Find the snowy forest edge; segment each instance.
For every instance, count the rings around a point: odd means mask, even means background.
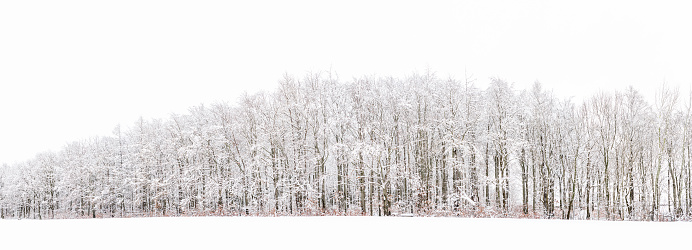
[[[651,105],[633,88],[611,93],[598,93],[578,104],[558,98],[537,83],[529,90],[516,90],[502,79],[491,79],[486,89],[478,89],[472,80],[441,79],[430,73],[401,78],[387,77],[366,77],[344,81],[324,73],[307,75],[300,79],[288,75],[280,81],[277,91],[242,96],[235,105],[220,103],[191,107],[188,114],[174,115],[166,119],[141,119],[128,129],[115,128],[113,135],[72,142],[59,151],[38,154],[34,159],[0,168],[0,218],[63,218],[240,215],[274,216],[281,215],[396,215],[631,220],[688,220],[692,214],[692,107],[690,100],[680,101],[678,91],[663,86]]]

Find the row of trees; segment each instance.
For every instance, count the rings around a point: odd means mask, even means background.
[[[632,87],[622,92],[598,94],[577,105],[569,100],[560,100],[536,83],[532,89],[518,91],[501,79],[492,79],[486,90],[477,89],[472,80],[439,79],[432,74],[414,75],[405,79],[365,77],[343,83],[328,74],[312,74],[300,79],[288,76],[281,80],[277,91],[243,96],[235,106],[225,103],[193,107],[186,115],[173,115],[167,119],[140,120],[128,129],[115,128],[113,135],[70,143],[60,151],[39,154],[33,160],[0,168],[0,217],[47,218],[254,214],[259,215],[347,214],[386,215],[406,213],[429,215],[555,217],[569,219],[627,219],[636,220],[685,219],[692,214],[692,105],[679,102],[677,91],[663,88],[652,106]]]

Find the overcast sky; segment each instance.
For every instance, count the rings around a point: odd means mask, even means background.
[[[401,76],[431,68],[439,76],[463,79],[465,70],[474,76],[482,87],[490,77],[500,77],[523,90],[538,80],[561,97],[573,96],[580,99],[602,90],[610,91],[632,85],[649,96],[664,81],[687,92],[692,81],[692,48],[690,7],[656,1],[645,4],[638,1],[515,1],[422,1],[416,4],[405,1],[345,1],[338,3],[323,1],[252,1],[248,4],[229,3],[241,1],[91,1],[22,1],[0,1],[0,162],[12,163],[29,159],[39,152],[59,149],[68,142],[96,136],[110,135],[117,123],[127,128],[138,118],[166,118],[172,113],[185,113],[190,106],[217,101],[234,101],[243,92],[272,91],[284,72],[302,77],[305,73],[332,69],[344,80],[363,75]]]

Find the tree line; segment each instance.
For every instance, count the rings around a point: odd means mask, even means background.
[[[300,77],[284,76],[275,92],[243,95],[235,104],[221,103],[191,107],[188,114],[175,114],[165,119],[140,119],[126,129],[116,127],[112,135],[71,142],[59,151],[41,153],[31,160],[0,168],[0,217],[5,218],[61,218],[219,215],[398,215],[403,214],[448,216],[634,220],[688,219],[692,212],[692,106],[689,100],[682,102],[676,89],[661,87],[652,106],[635,88],[609,93],[599,93],[577,104],[568,99],[559,99],[536,82],[531,89],[517,90],[502,79],[492,78],[485,89],[478,88],[472,79],[441,79],[431,73],[415,74],[405,78],[383,77],[363,77],[343,82],[327,72]]]

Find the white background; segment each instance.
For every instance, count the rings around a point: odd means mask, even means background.
[[[346,249],[528,249],[536,250],[551,249],[683,249],[689,246],[689,234],[692,224],[688,222],[653,222],[514,219],[473,219],[449,217],[444,218],[424,217],[413,218],[395,217],[360,217],[334,216],[316,217],[301,216],[295,217],[176,217],[109,219],[33,220],[0,220],[0,230],[3,240],[0,244],[6,249],[162,249],[170,250],[179,249]]]
[[[237,4],[233,1],[73,1],[22,1],[0,1],[0,164],[27,160],[40,151],[60,149],[65,143],[90,137],[110,135],[116,125],[129,126],[138,118],[166,118],[172,113],[185,113],[190,106],[217,101],[234,102],[243,92],[272,91],[284,73],[301,77],[307,73],[332,70],[344,81],[362,75],[401,76],[430,69],[442,78],[452,77],[462,80],[466,72],[476,78],[479,88],[487,84],[489,77],[499,77],[515,84],[516,89],[529,88],[537,79],[559,96],[581,100],[599,91],[622,90],[632,84],[653,102],[653,93],[663,82],[687,92],[692,81],[692,48],[690,7],[673,2],[605,1],[578,1],[571,3],[552,1],[422,1],[418,3],[403,1],[346,1],[340,4],[321,1],[254,1],[250,4]]]

